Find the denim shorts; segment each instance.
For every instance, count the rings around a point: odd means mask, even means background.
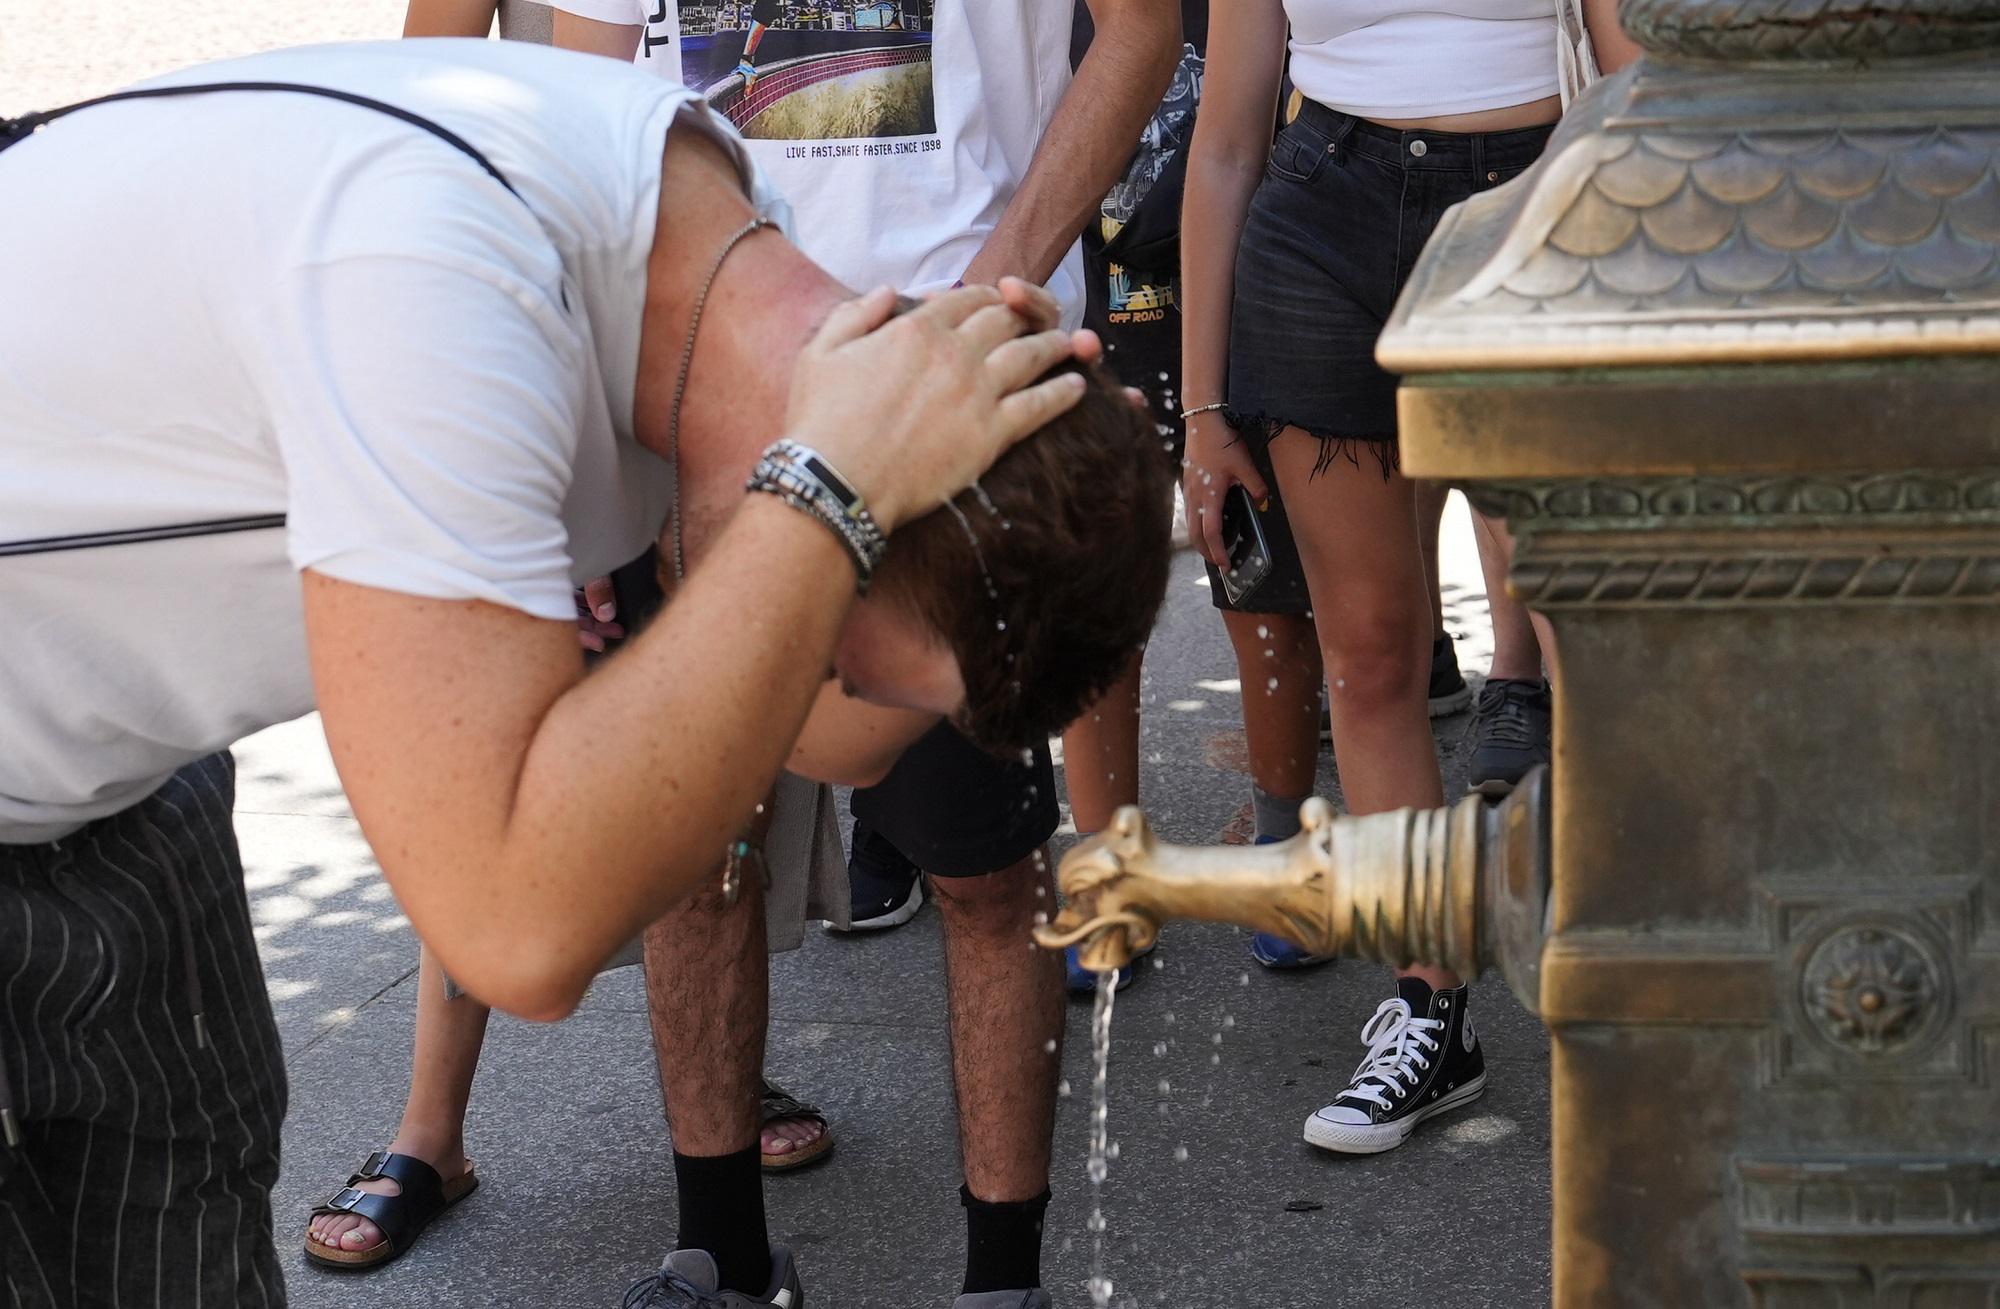
[[[1376,364],[1375,343],[1424,245],[1449,207],[1518,175],[1541,155],[1552,125],[1483,135],[1389,129],[1307,100],[1297,118],[1279,132],[1247,218],[1236,260],[1226,417],[1254,444],[1264,446],[1285,427],[1296,427],[1320,440],[1320,469],[1339,456],[1357,461],[1363,447],[1378,459],[1385,475],[1399,466],[1395,396],[1397,378]]]

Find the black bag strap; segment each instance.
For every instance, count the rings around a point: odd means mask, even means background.
[[[82,109],[122,101],[224,91],[273,91],[315,95],[378,111],[425,130],[472,159],[517,199],[520,193],[480,150],[442,125],[406,109],[354,93],[314,85],[277,82],[228,82],[139,89],[114,93],[46,111],[32,112],[13,119],[0,119],[0,152],[26,138],[45,125]],[[275,514],[218,519],[172,525],[0,542],[0,558],[284,527],[286,515]]]
[[[46,111],[32,112],[10,120],[0,119],[0,151],[22,140],[46,124],[83,109],[123,101],[227,91],[266,91],[305,94],[349,103],[389,115],[426,131],[468,156],[511,193],[520,196],[511,183],[480,150],[449,129],[412,111],[361,95],[332,88],[284,82],[227,82],[138,89],[114,93]]]

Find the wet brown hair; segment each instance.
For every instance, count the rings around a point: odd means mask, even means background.
[[[1164,597],[1170,565],[1171,493],[1177,471],[1151,418],[1103,370],[1070,364],[1054,371],[1084,371],[1093,383],[1076,406],[1010,450],[975,486],[943,508],[901,527],[893,534],[876,585],[938,633],[957,659],[968,697],[954,723],[974,742],[994,753],[1017,753],[1062,731],[1105,691],[1144,645]]]

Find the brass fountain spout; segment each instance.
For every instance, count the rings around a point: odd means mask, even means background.
[[[1059,871],[1066,905],[1052,923],[1035,931],[1038,943],[1052,949],[1078,944],[1081,964],[1094,971],[1115,971],[1152,943],[1166,920],[1191,919],[1233,923],[1282,936],[1315,953],[1331,953],[1398,966],[1441,965],[1470,977],[1497,963],[1531,1012],[1537,1007],[1539,958],[1549,882],[1547,772],[1538,769],[1498,806],[1474,795],[1447,807],[1340,818],[1321,798],[1308,801],[1300,811],[1304,829],[1291,840],[1267,846],[1188,847],[1158,841],[1139,808],[1123,807],[1106,830],[1068,852]]]

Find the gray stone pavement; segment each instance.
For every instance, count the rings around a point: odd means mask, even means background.
[[[1108,1273],[1136,1305],[1200,1309],[1252,1303],[1286,1309],[1411,1302],[1459,1307],[1545,1304],[1549,1278],[1547,1038],[1495,978],[1475,991],[1493,1077],[1485,1099],[1384,1157],[1335,1159],[1301,1143],[1302,1119],[1333,1093],[1360,1054],[1355,1035],[1388,986],[1383,971],[1347,965],[1303,976],[1270,975],[1252,964],[1235,929],[1180,924],[1167,931],[1156,968],[1119,999],[1110,1129],[1123,1150],[1104,1189]],[[302,1309],[419,1305],[565,1309],[615,1305],[629,1279],[653,1265],[675,1230],[670,1159],[636,971],[604,977],[572,1020],[550,1027],[495,1020],[467,1131],[485,1186],[429,1232],[415,1255],[373,1275],[339,1276],[306,1268],[297,1252],[306,1210],[392,1133],[407,1078],[417,947],[346,807],[313,718],[244,742],[238,823],[266,968],[291,1070],[292,1098],[275,1213],[294,1304]],[[962,1233],[935,913],[887,936],[847,940],[810,931],[804,949],[774,961],[770,1070],[831,1113],[840,1144],[830,1163],[767,1186],[774,1230],[798,1246],[811,1302],[822,1309],[898,1309],[949,1304],[961,1268]],[[173,0],[140,12],[102,0],[0,0],[0,113],[61,103],[197,60],[306,41],[395,35],[401,0],[312,5],[251,0]],[[1183,555],[1147,670],[1144,800],[1162,834],[1177,841],[1217,840],[1246,797],[1235,669],[1191,557]],[[1049,1284],[1078,1305],[1089,1256],[1086,1179],[1087,1006],[1073,1010],[1063,1070],[1077,1092],[1062,1103],[1048,1245]],[[1447,519],[1446,598],[1466,668],[1483,669],[1489,649],[1482,586],[1457,502]],[[1465,718],[1439,724],[1448,785],[1463,783]],[[1323,759],[1321,793],[1338,794],[1331,761]]]

